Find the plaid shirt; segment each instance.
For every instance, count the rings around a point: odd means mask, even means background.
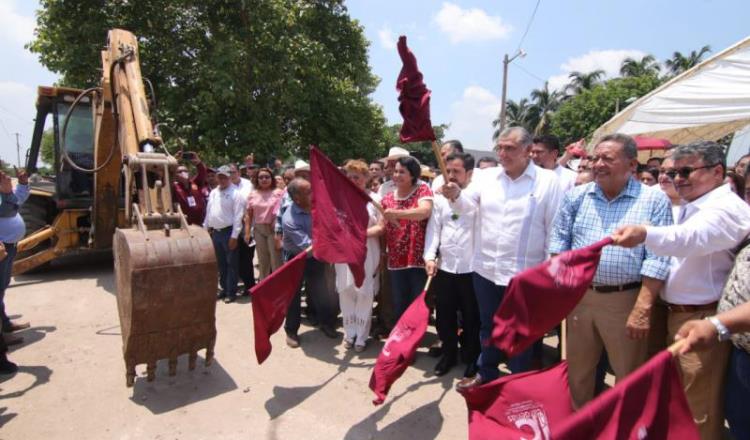
[[[594,182],[577,187],[566,193],[553,227],[549,248],[550,254],[557,254],[562,252],[587,246],[613,233],[616,228],[626,225],[641,224],[662,226],[673,224],[671,204],[666,195],[656,187],[648,187],[641,184],[631,177],[622,192],[612,200],[608,200],[598,185]],[[614,246],[608,246],[604,248],[593,282],[599,285],[619,285],[641,281],[642,275],[665,281],[669,273],[669,257],[660,257],[652,253],[643,244],[630,249]]]

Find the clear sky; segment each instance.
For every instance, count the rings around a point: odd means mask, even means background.
[[[715,54],[749,35],[747,20],[750,15],[750,0],[628,0],[541,0],[527,35],[523,36],[536,5],[537,0],[462,0],[444,1],[422,0],[349,0],[347,4],[352,17],[360,21],[370,42],[370,63],[375,74],[383,80],[372,98],[382,106],[390,123],[400,122],[395,81],[401,66],[395,45],[398,35],[406,35],[432,93],[432,122],[451,124],[446,136],[460,138],[469,149],[487,149],[491,147],[492,122],[499,110],[502,85],[502,58],[505,53],[514,54],[520,46],[528,55],[514,61],[509,70],[508,97],[517,99],[527,96],[531,89],[541,87],[546,80],[555,87],[565,84],[569,72],[603,69],[610,75],[616,75],[622,58],[650,53],[662,61],[676,51],[686,53],[709,44]],[[53,83],[57,77],[45,69],[22,46],[33,38],[37,1],[0,0],[0,139],[0,159],[16,163],[15,132],[20,133],[21,155],[29,145],[33,123],[36,86]]]

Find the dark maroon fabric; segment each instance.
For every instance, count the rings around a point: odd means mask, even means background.
[[[372,200],[363,190],[358,187],[342,172],[316,147],[311,147],[310,154],[311,183],[312,187],[312,236],[314,241],[313,254],[317,260],[329,263],[347,263],[354,276],[356,287],[361,286],[365,278],[364,267],[366,256],[366,236],[369,217],[366,204]]]
[[[626,377],[613,388],[605,392],[585,406],[562,424],[553,426],[552,438],[556,440],[603,439],[651,439],[698,440],[700,436],[689,409],[676,366],[672,354],[665,350],[658,354],[637,370]]]
[[[413,361],[418,346],[427,329],[429,311],[425,303],[425,290],[415,299],[403,314],[391,332],[378,357],[370,379],[369,386],[376,396],[372,403],[376,405],[382,404],[391,386],[403,373]]]
[[[568,385],[566,362],[562,362],[548,369],[510,375],[468,390],[463,393],[467,405],[469,418],[469,440],[500,439],[549,439],[551,430],[573,414]]]
[[[397,46],[399,54],[403,64],[402,68],[397,79],[396,87],[399,93],[399,109],[404,121],[400,133],[400,141],[404,143],[424,141],[434,141],[436,138],[434,134],[430,117],[430,96],[431,92],[424,83],[422,74],[418,69],[416,58],[406,45],[406,36],[400,36]]]
[[[557,325],[569,314],[582,298],[592,281],[596,271],[603,247],[612,243],[612,238],[607,238],[586,247],[562,253],[535,267],[525,270],[511,279],[502,302],[494,316],[494,325],[490,342],[511,357],[523,351]]]
[[[253,321],[255,344],[255,351],[258,364],[262,364],[268,357],[272,349],[270,338],[283,324],[287,310],[300,285],[306,264],[307,252],[301,252],[265,278],[251,289]]]

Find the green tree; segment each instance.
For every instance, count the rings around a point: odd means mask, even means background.
[[[547,81],[542,88],[532,90],[530,95],[534,107],[532,111],[536,112],[537,118],[537,122],[535,127],[533,127],[533,134],[548,134],[550,120],[553,114],[561,104],[562,93],[556,90],[550,90]]]
[[[581,138],[588,137],[600,126],[614,116],[618,100],[623,102],[632,97],[640,97],[648,93],[660,85],[662,80],[654,76],[641,76],[639,77],[615,78],[573,97],[561,104],[557,110],[551,118],[550,129],[551,133],[559,137],[564,144],[576,141]]]
[[[687,56],[678,51],[674,52],[672,58],[665,60],[665,66],[674,77],[690,69],[700,63],[705,55],[711,52],[710,46],[706,45],[697,51],[693,50]]]
[[[529,103],[528,98],[523,98],[518,101],[508,100],[506,104],[506,127],[513,126],[520,126],[526,128],[529,132],[533,132],[539,122],[539,115],[537,107]],[[500,113],[498,117],[492,121],[492,126],[496,129],[493,133],[493,139],[496,140],[500,134]]]
[[[585,90],[589,90],[600,83],[601,79],[605,74],[604,70],[599,69],[586,73],[574,71],[569,74],[570,82],[566,87],[566,92],[570,92],[573,96],[579,94]]]
[[[620,73],[622,77],[633,77],[649,75],[653,75],[655,76],[659,74],[661,68],[654,56],[649,54],[644,56],[639,60],[629,57],[625,58],[622,63],[620,69]]]
[[[55,162],[54,139],[54,133],[51,128],[44,131],[42,136],[40,148],[40,155],[43,162],[48,165],[53,166]]]
[[[205,156],[236,159],[251,151],[261,158],[273,154],[281,156],[306,155],[307,144],[317,144],[335,160],[353,156],[368,157],[385,146],[384,132],[385,120],[381,109],[369,98],[379,81],[371,72],[367,57],[367,42],[361,25],[350,17],[342,0],[216,0],[209,2],[186,0],[178,2],[166,0],[81,0],[72,3],[64,0],[43,0],[37,14],[37,37],[28,47],[47,68],[62,75],[61,85],[86,87],[99,83],[100,51],[109,28],[119,27],[132,31],[139,39],[142,73],[153,82],[158,95],[157,118],[188,142],[188,148],[207,152]]]

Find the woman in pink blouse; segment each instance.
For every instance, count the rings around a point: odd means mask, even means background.
[[[283,192],[278,188],[271,169],[261,168],[253,179],[254,190],[250,194],[247,201],[247,208],[245,218],[245,239],[249,244],[251,225],[256,245],[256,250],[259,262],[259,276],[262,280],[272,271],[277,269],[281,264],[280,252],[276,248],[274,240],[274,225]]]
[[[423,256],[427,223],[432,211],[433,195],[428,185],[420,180],[421,168],[418,161],[412,157],[402,157],[396,162],[392,179],[396,189],[383,196],[382,205],[385,210],[388,268],[391,279],[395,315],[398,319],[422,290],[426,281]]]

